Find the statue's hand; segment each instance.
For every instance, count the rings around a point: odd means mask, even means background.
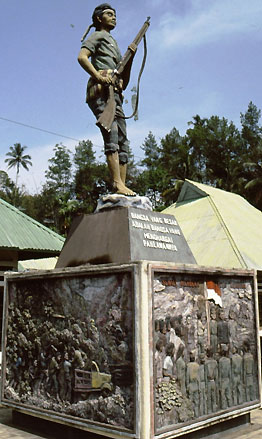
[[[108,75],[109,76],[104,76],[99,72],[97,72],[97,74],[96,78],[97,82],[98,82],[103,85],[110,84],[112,83],[112,78]]]

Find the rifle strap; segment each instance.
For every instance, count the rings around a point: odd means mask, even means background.
[[[137,112],[138,109],[139,97],[140,82],[143,71],[145,66],[147,55],[147,49],[146,36],[145,33],[143,37],[144,47],[144,55],[141,66],[140,71],[138,76],[137,85],[136,101],[135,106],[133,113],[129,116],[123,116],[124,119],[129,119],[135,116]]]

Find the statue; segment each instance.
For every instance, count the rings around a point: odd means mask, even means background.
[[[129,47],[123,59],[116,41],[111,35],[111,31],[116,27],[116,11],[107,2],[96,7],[92,16],[93,23],[89,27],[82,40],[85,38],[91,27],[95,27],[95,31],[83,43],[78,58],[79,63],[82,67],[90,76],[87,87],[87,92],[86,101],[97,119],[97,124],[100,128],[104,142],[105,152],[113,186],[116,193],[131,196],[136,195],[133,191],[125,185],[126,178],[129,146],[129,142],[127,138],[125,117],[122,106],[123,99],[122,92],[128,85],[133,58],[136,52],[137,46],[143,37],[149,25],[149,19],[144,25],[132,44]],[[101,118],[106,112],[110,120],[110,123],[105,123]],[[111,106],[108,106],[109,101]]]

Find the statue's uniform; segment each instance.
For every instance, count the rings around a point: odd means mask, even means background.
[[[105,76],[111,73],[117,66],[121,59],[121,54],[116,41],[107,31],[102,30],[93,32],[88,39],[83,42],[82,47],[88,49],[91,53],[91,62],[95,69]],[[116,108],[115,117],[109,134],[105,129],[101,128],[102,135],[104,140],[105,152],[106,154],[118,151],[119,155],[119,163],[124,164],[128,162],[128,156],[129,142],[127,138],[126,129],[126,123],[124,118],[124,114],[122,106],[122,94],[121,89],[117,88],[114,93],[116,104]],[[97,83],[93,78],[90,78],[87,85],[86,101],[97,119],[103,113],[108,97],[108,87]]]

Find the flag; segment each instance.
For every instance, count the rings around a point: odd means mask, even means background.
[[[215,303],[221,307],[222,307],[222,302],[221,291],[219,287],[215,282],[210,280],[206,282],[207,292],[207,296],[208,300],[213,300]]]

